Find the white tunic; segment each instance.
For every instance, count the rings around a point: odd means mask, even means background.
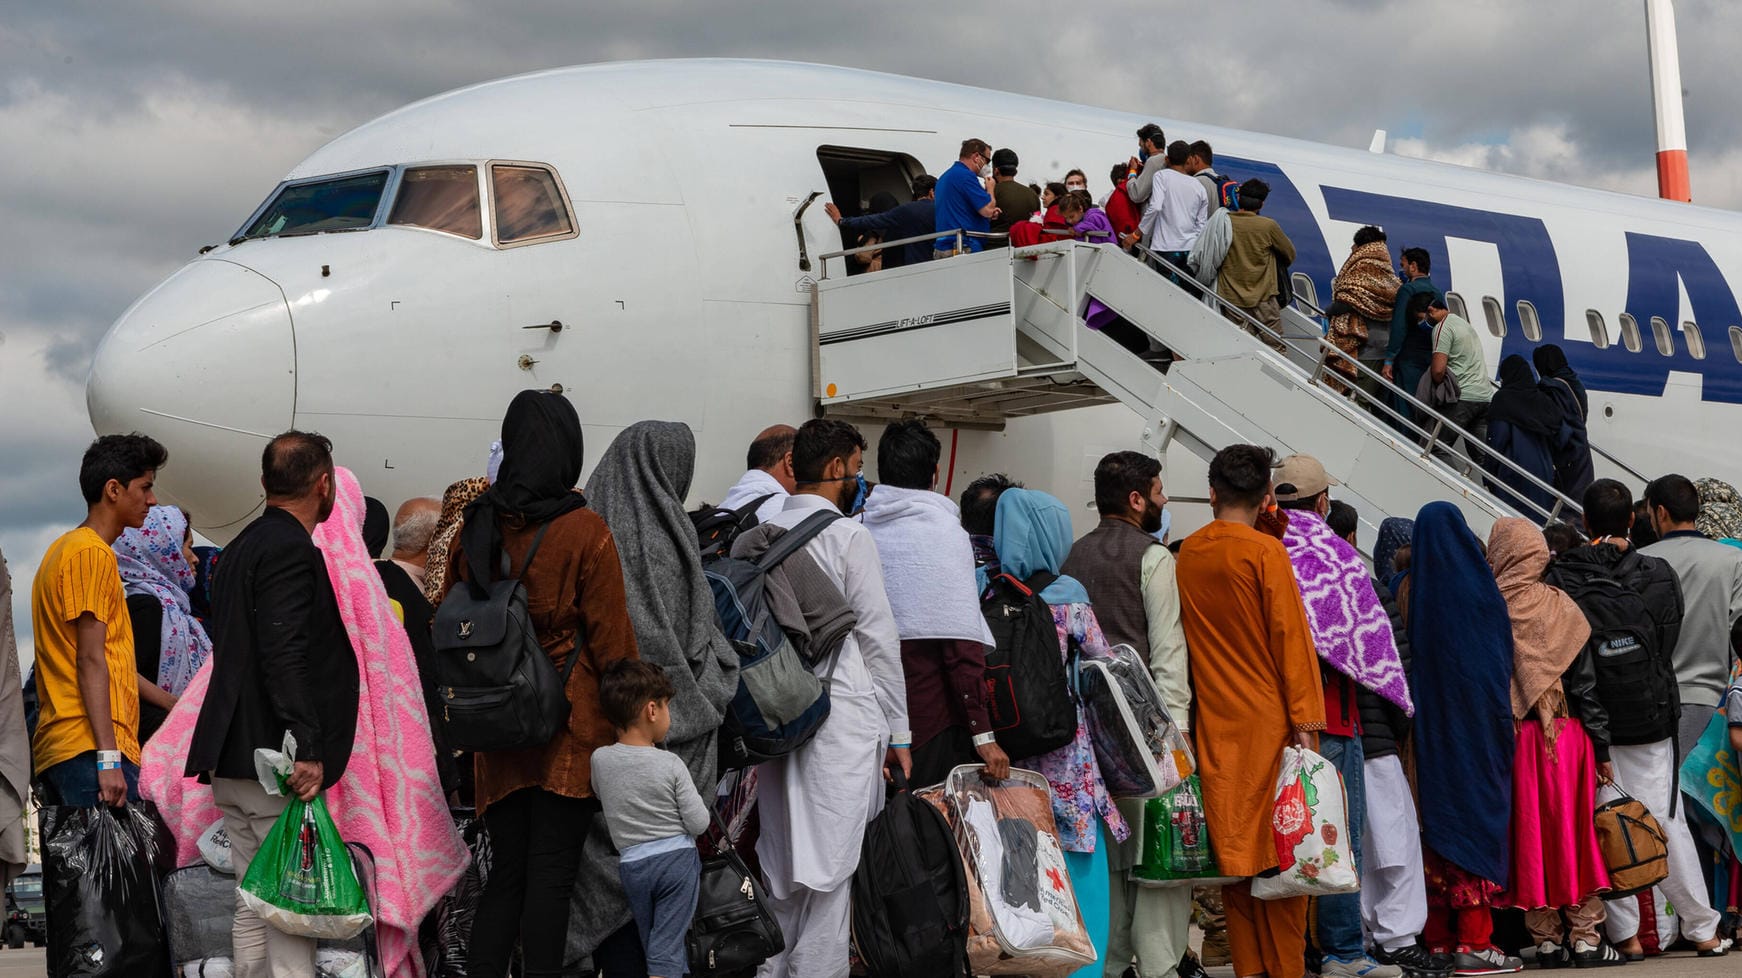
[[[762,830],[757,849],[773,897],[786,900],[800,888],[826,892],[842,887],[857,868],[865,825],[883,807],[882,763],[891,732],[908,732],[905,685],[896,626],[888,603],[875,543],[864,526],[845,518],[832,523],[804,548],[842,591],[858,620],[831,664],[817,666],[829,683],[831,714],[813,740],[794,753],[759,767],[758,799]],[[789,497],[770,523],[790,529],[812,513],[835,507],[820,496],[805,494]]]

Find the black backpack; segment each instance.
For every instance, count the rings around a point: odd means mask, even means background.
[[[1644,742],[1663,738],[1665,729],[1673,731],[1680,714],[1678,690],[1669,651],[1659,648],[1658,630],[1641,593],[1645,562],[1654,559],[1629,550],[1611,573],[1591,572],[1573,581],[1560,577],[1564,589],[1582,609],[1592,629],[1590,644],[1595,671],[1597,696],[1609,715],[1611,736],[1619,743]]]
[[[463,582],[452,588],[435,613],[433,629],[435,687],[442,707],[440,720],[449,748],[470,751],[500,751],[545,746],[567,722],[571,708],[565,688],[580,656],[585,632],[577,631],[575,643],[560,675],[541,645],[529,613],[526,589],[520,580],[537,555],[547,524],[538,528],[518,576],[511,574],[507,552],[501,554],[501,578],[485,589],[476,582]]]
[[[869,978],[903,978],[914,975],[968,978],[967,943],[969,904],[962,857],[948,823],[936,808],[912,795],[899,768],[893,768],[896,791],[882,812],[866,826],[859,865],[851,880],[851,934]]]
[[[714,810],[709,809],[720,840],[712,854],[703,854],[696,910],[685,940],[691,978],[714,978],[753,973],[760,964],[785,949],[785,939],[769,908],[763,887],[733,847],[731,837]]]
[[[1023,582],[1007,574],[995,577],[981,607],[995,641],[995,648],[987,653],[984,681],[988,691],[987,710],[998,744],[1013,759],[1037,758],[1073,740],[1077,729],[1077,705],[1065,662],[1061,659],[1057,630],[1050,607],[1039,595],[1057,576],[1042,572]],[[1077,650],[1073,641],[1069,653],[1074,657]]]
[[[732,543],[738,536],[760,524],[757,512],[776,494],[770,493],[757,498],[737,509],[728,509],[721,507],[706,507],[690,513],[690,518],[696,530],[700,550],[704,557],[729,555]]]

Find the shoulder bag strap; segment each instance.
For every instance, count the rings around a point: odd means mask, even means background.
[[[511,565],[506,546],[503,546],[500,558],[500,564],[502,579],[516,579],[523,577],[537,553],[550,523],[548,522],[541,525],[537,531],[518,575],[511,574]]]
[[[826,509],[812,515],[786,532],[774,542],[756,563],[759,570],[766,573],[807,544],[832,522],[841,518],[840,514]]]

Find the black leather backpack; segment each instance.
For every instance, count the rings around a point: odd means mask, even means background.
[[[560,674],[539,641],[528,610],[527,592],[520,580],[535,557],[549,524],[539,527],[518,576],[511,575],[507,552],[501,554],[501,578],[486,588],[476,582],[463,582],[451,590],[438,609],[433,622],[435,681],[442,712],[431,721],[441,723],[449,748],[470,751],[500,751],[539,747],[549,742],[566,723],[571,709],[565,688],[580,655],[584,634],[580,632]]]

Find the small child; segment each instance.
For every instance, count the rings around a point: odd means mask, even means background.
[[[655,745],[668,735],[671,725],[669,702],[675,690],[661,668],[642,661],[617,661],[600,678],[599,694],[603,714],[616,729],[617,743],[597,749],[592,755],[590,775],[613,841],[620,853],[620,878],[638,927],[650,978],[682,978],[687,972],[686,935],[697,907],[701,862],[693,839],[707,829],[711,818],[685,765],[674,755]]]

